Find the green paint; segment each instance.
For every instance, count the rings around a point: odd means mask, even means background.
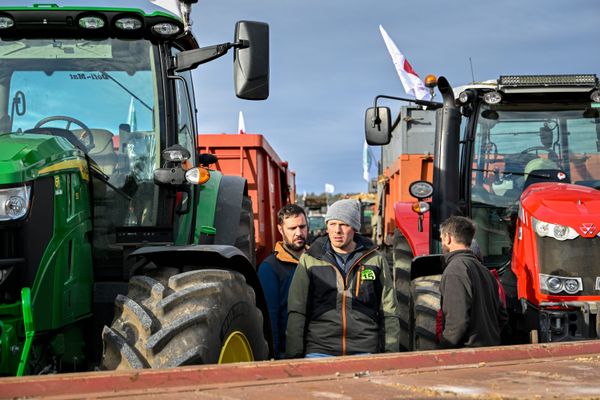
[[[30,288],[24,288],[21,290],[22,302],[22,308],[24,321],[25,333],[26,337],[17,373],[17,376],[23,376],[27,364],[32,343],[35,333],[32,310]]]
[[[40,175],[40,171],[45,168],[64,160],[82,158],[83,154],[80,150],[76,149],[65,139],[61,137],[35,134],[5,134],[0,136],[0,177],[0,184],[17,184],[34,180]]]
[[[87,184],[81,178],[78,172],[68,171],[54,176],[54,225],[52,237],[42,256],[32,289],[36,326],[38,330],[56,329],[74,322],[91,314],[93,277],[92,249],[88,239],[89,234],[92,230],[90,207],[91,201]]]
[[[220,172],[211,170],[209,181],[201,185],[196,220],[196,229],[194,233],[194,243],[197,244],[199,243],[202,228],[207,232],[206,228],[212,228],[215,234],[214,225],[218,193],[218,192],[222,175]]]
[[[23,336],[24,326],[22,311],[22,305],[20,301],[12,304],[6,304],[0,305],[0,373],[14,375],[17,371],[20,360],[19,353],[22,348],[22,344],[18,338]]]

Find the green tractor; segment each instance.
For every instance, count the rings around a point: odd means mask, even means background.
[[[245,179],[220,174],[208,168],[217,160],[211,154],[197,154],[195,106],[191,70],[233,50],[236,96],[259,101],[268,98],[268,24],[245,21],[237,22],[234,42],[201,48],[189,29],[191,5],[198,0],[56,1],[49,4],[21,1],[0,2],[0,375],[38,374],[101,369],[160,368],[196,364],[266,359],[272,354],[268,313],[255,268],[255,249],[252,207]]]

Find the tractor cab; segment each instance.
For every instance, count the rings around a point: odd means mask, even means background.
[[[161,84],[160,52],[166,50],[148,40],[112,38],[94,39],[52,38],[0,39],[0,57],[3,67],[0,73],[0,86],[4,95],[0,100],[2,116],[2,132],[24,142],[28,140],[55,140],[80,151],[80,156],[89,159],[93,185],[91,196],[93,200],[94,245],[104,251],[94,253],[104,258],[110,255],[110,246],[116,244],[116,227],[151,227],[172,225],[171,216],[167,212],[167,197],[153,181],[154,170],[160,167],[160,152],[167,142],[167,123],[164,111],[165,94]],[[178,115],[179,134],[174,138],[193,153],[193,120],[185,106]]]
[[[464,112],[470,115],[470,125],[474,129],[469,133],[472,146],[463,148],[462,166],[465,176],[464,182],[471,182],[462,188],[470,213],[478,224],[477,240],[482,250],[486,264],[497,267],[510,262],[521,196],[534,184],[548,182],[579,185],[591,188],[600,187],[600,148],[598,144],[600,132],[597,104],[590,97],[590,93],[597,85],[595,76],[589,76],[587,85],[581,81],[570,84],[573,88],[570,96],[557,96],[555,91],[545,92],[531,86],[507,85],[513,78],[503,76],[495,87],[488,89],[465,89],[458,95]]]
[[[482,250],[486,264],[498,267],[510,262],[515,232],[515,226],[521,196],[532,184],[545,182],[568,183],[594,188],[600,185],[600,156],[598,144],[600,127],[589,101],[585,103],[513,103],[492,105],[482,102],[475,114],[471,171],[470,203],[472,216],[478,225],[477,240]]]
[[[178,203],[189,202],[185,193],[174,196],[173,186],[155,184],[154,171],[165,165],[161,155],[166,148],[178,145],[187,151],[186,169],[196,165],[196,133],[191,68],[224,54],[228,48],[248,46],[240,37],[253,29],[251,25],[238,26],[238,41],[219,48],[198,49],[195,41],[187,29],[186,21],[178,15],[169,15],[165,9],[144,2],[143,9],[124,12],[120,10],[83,11],[72,8],[48,5],[48,10],[40,9],[0,13],[0,131],[22,142],[46,139],[70,146],[88,161],[93,190],[89,191],[92,201],[94,261],[105,269],[112,265],[120,269],[123,259],[122,244],[188,242],[189,232],[174,233],[173,226],[190,225],[191,214],[173,212]],[[57,21],[50,27],[46,22],[49,14]],[[248,97],[243,89],[238,89],[239,97]],[[244,85],[248,81],[238,78],[239,84]],[[253,96],[263,96],[254,88]]]

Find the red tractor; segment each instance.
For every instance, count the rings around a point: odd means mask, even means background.
[[[542,76],[502,76],[497,80],[462,87],[455,93],[445,78],[439,78],[437,85],[444,103],[417,101],[429,109],[437,109],[433,177],[432,182],[417,181],[410,184],[410,192],[417,202],[399,202],[394,205],[397,232],[394,242],[394,270],[398,299],[401,307],[402,345],[408,349],[418,350],[435,348],[435,318],[439,304],[439,281],[441,273],[439,225],[452,214],[470,216],[477,224],[476,241],[485,265],[497,271],[506,291],[511,320],[503,333],[504,343],[549,342],[597,338],[600,331],[599,309],[600,297],[600,85],[596,75],[548,75]],[[377,106],[378,99],[391,96],[377,96],[374,107],[367,110],[365,127],[368,144],[384,145],[390,142],[392,131],[390,108]]]

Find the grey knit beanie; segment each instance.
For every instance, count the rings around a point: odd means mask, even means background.
[[[326,224],[330,220],[339,220],[351,226],[355,231],[359,232],[361,227],[361,214],[359,201],[350,199],[344,199],[342,200],[338,200],[329,207],[325,217]]]

